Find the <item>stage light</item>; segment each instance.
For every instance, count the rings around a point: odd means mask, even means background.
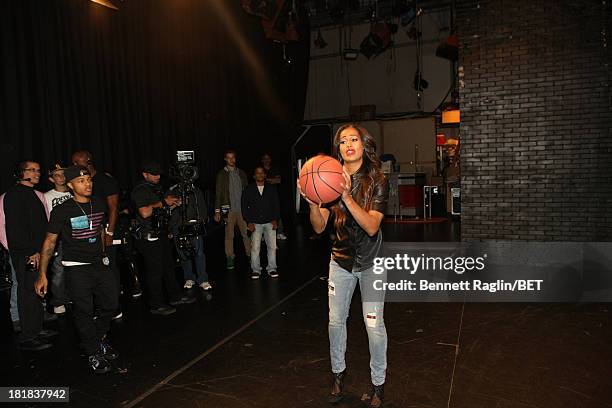
[[[360,52],[369,59],[377,56],[383,52],[392,44],[391,37],[391,28],[389,24],[381,22],[372,25],[371,32],[363,40],[360,46]]]
[[[118,8],[108,0],[90,0],[93,2],[111,9],[118,10]]]

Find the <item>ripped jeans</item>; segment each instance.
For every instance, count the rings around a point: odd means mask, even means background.
[[[384,385],[387,365],[387,335],[383,317],[384,305],[384,292],[373,291],[372,284],[374,280],[380,279],[386,282],[386,273],[379,275],[373,274],[373,267],[361,272],[350,272],[342,268],[332,259],[330,263],[328,286],[329,312],[329,336],[332,373],[340,373],[346,368],[345,357],[347,338],[347,322],[351,301],[357,282],[359,281],[362,300],[362,311],[369,342],[371,378],[373,385]]]

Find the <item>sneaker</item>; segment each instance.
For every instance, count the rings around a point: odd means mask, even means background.
[[[118,354],[116,350],[111,346],[106,338],[104,338],[100,341],[99,348],[99,354],[101,354],[105,359],[109,360],[113,360],[117,358]]]
[[[193,303],[197,301],[196,297],[192,296],[181,296],[180,298],[174,301],[170,301],[169,304],[172,306],[176,306],[182,304],[189,304]]]
[[[184,285],[184,289],[191,289],[195,284],[196,283],[192,280],[187,280]]]
[[[62,314],[66,313],[66,309],[64,305],[60,305],[58,306],[54,306],[53,309],[54,314]]]
[[[255,272],[254,270],[251,274],[251,279],[255,280],[260,278],[261,273],[259,272]]]
[[[275,270],[273,270],[268,272],[268,275],[273,278],[277,278],[279,276],[277,271]]]
[[[52,344],[49,343],[43,340],[36,338],[34,339],[19,343],[19,347],[21,350],[32,351],[39,351],[47,349],[52,347]]]
[[[169,306],[162,306],[155,309],[151,309],[150,312],[153,314],[166,316],[172,314],[176,312],[176,308]]]
[[[234,261],[235,257],[232,256],[227,258],[226,268],[229,269],[234,269]]]
[[[45,340],[58,335],[58,332],[54,330],[43,329],[38,335],[37,338],[40,339]]]
[[[96,374],[102,374],[107,373],[111,370],[111,366],[107,359],[103,356],[98,354],[88,356],[88,361],[90,366]]]
[[[212,287],[211,285],[207,280],[199,285],[203,290],[208,290],[212,289]]]
[[[287,240],[287,236],[282,233],[277,233],[276,237],[277,237],[278,240]]]

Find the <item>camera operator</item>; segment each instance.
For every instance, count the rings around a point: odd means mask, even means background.
[[[131,295],[134,300],[142,296],[142,290],[140,281],[141,277],[136,260],[136,254],[133,231],[136,226],[136,221],[134,217],[135,212],[132,205],[130,195],[130,191],[122,190],[120,196],[118,208],[118,218],[114,238],[122,243],[118,247],[118,265],[124,265],[128,268],[129,274],[127,278],[131,284]]]
[[[171,221],[171,230],[173,234],[178,254],[180,258],[185,280],[184,289],[191,289],[196,283],[204,290],[210,290],[212,287],[209,282],[206,266],[206,260],[204,250],[205,223],[207,219],[208,210],[202,190],[195,186],[194,181],[198,175],[197,167],[192,164],[183,164],[177,163],[173,168],[173,177],[180,181],[169,189],[169,194],[181,198],[182,205],[173,211]],[[193,272],[193,265],[194,261],[196,273]]]
[[[174,275],[174,262],[167,222],[167,212],[181,205],[180,198],[170,195],[165,195],[160,184],[161,166],[156,161],[149,161],[142,166],[142,175],[144,180],[133,189],[131,196],[137,210],[136,219],[139,226],[136,247],[143,256],[147,271],[146,276],[146,285],[148,289],[150,309],[152,314],[169,315],[176,312],[175,306],[179,304],[192,303],[197,300],[193,297],[182,296]],[[166,303],[164,299],[162,286],[164,285],[170,302]]]

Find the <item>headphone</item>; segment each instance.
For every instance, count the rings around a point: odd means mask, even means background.
[[[22,179],[24,175],[24,164],[25,164],[22,160],[14,165],[13,172],[13,177],[18,181]]]
[[[26,160],[22,160],[16,163],[13,169],[13,176],[16,180],[17,181],[22,181],[24,176],[24,172],[26,167],[27,162],[33,162],[33,160],[27,159]]]

